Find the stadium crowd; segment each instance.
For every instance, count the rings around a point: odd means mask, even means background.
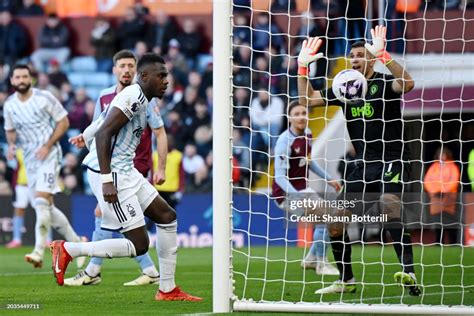
[[[64,160],[61,175],[65,193],[89,192],[80,164],[86,152],[77,151],[68,144],[67,138],[82,132],[92,120],[95,102],[100,90],[113,84],[112,57],[119,49],[131,49],[138,57],[150,51],[163,55],[170,73],[168,90],[159,107],[168,133],[176,150],[182,153],[182,167],[184,175],[184,190],[188,192],[210,191],[211,187],[212,169],[212,111],[213,107],[212,82],[212,46],[194,19],[186,19],[181,22],[163,12],[151,12],[139,2],[133,7],[128,8],[117,25],[105,17],[98,17],[90,36],[90,45],[94,48],[95,56],[74,56],[68,26],[55,14],[45,15],[43,8],[32,0],[23,0],[21,4],[16,1],[4,1],[0,3],[0,110],[11,91],[9,81],[9,68],[17,62],[27,62],[35,76],[35,86],[49,91],[58,97],[69,113],[70,129],[62,141]],[[234,22],[234,65],[233,69],[234,95],[234,163],[235,167],[234,180],[246,186],[251,170],[264,170],[269,162],[268,152],[272,153],[277,136],[286,127],[285,108],[288,96],[297,96],[297,65],[295,53],[306,36],[322,36],[328,39],[323,50],[330,59],[344,55],[353,41],[364,38],[365,25],[363,1],[311,1],[313,12],[302,12],[297,37],[282,36],[283,31],[268,13],[260,12],[254,16],[254,26],[250,29],[249,0],[236,0]],[[3,127],[0,131],[0,194],[11,194],[15,164],[5,160],[6,139]],[[25,16],[45,16],[45,24],[36,32],[40,47],[29,52],[26,30],[14,18]],[[321,59],[314,70],[314,88],[323,88],[328,66],[326,59]],[[286,11],[296,5],[294,1],[273,1],[272,12]],[[316,10],[328,10],[331,19],[318,19],[313,16]],[[403,51],[403,41],[390,43],[389,50],[395,52]],[[396,18],[396,1],[387,1],[393,7],[387,9],[388,18]],[[75,72],[77,68],[90,70],[85,79]],[[440,1],[429,1],[429,9],[440,9]],[[452,8],[459,7],[462,1],[448,1]],[[392,37],[396,37],[399,27],[394,25]],[[94,81],[100,83],[92,88],[86,85]]]

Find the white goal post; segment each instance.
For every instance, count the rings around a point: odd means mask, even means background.
[[[264,299],[258,300],[246,297],[239,297],[235,290],[235,285],[233,237],[233,213],[235,216],[235,208],[233,204],[232,163],[233,95],[233,38],[233,5],[232,0],[213,0],[213,130],[213,312],[218,313],[254,311],[258,312],[317,313],[353,313],[424,314],[450,315],[461,314],[474,314],[474,309],[462,300],[460,305],[451,306],[423,304],[408,304],[400,303],[380,304],[380,301],[373,304],[362,302],[341,300],[334,302],[323,302],[315,299],[314,303],[301,299],[294,302],[283,300],[268,301]],[[383,10],[379,7],[379,18],[382,23]],[[370,8],[375,0],[367,0]],[[271,260],[262,258],[266,265]],[[292,282],[284,279],[283,284]],[[441,283],[443,294],[445,289]],[[251,3],[260,0],[250,0]],[[474,272],[474,268],[468,271]],[[267,271],[265,271],[264,283]],[[305,282],[304,278],[301,283]]]

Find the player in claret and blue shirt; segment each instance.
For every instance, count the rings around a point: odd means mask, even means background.
[[[312,138],[312,134],[309,128],[307,128],[307,109],[297,101],[292,101],[289,106],[288,111],[290,127],[279,136],[275,146],[275,172],[272,190],[272,196],[279,207],[286,211],[290,211],[287,198],[289,194],[314,192],[308,185],[309,170],[326,180],[337,192],[341,189],[340,184],[335,180],[314,161],[311,161]],[[308,254],[301,264],[303,268],[315,268],[317,274],[326,275],[338,275],[338,270],[327,262],[326,250],[329,243],[329,237],[324,224],[320,223],[315,225],[313,240],[313,244]]]

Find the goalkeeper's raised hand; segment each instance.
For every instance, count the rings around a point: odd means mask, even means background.
[[[317,53],[320,48],[322,44],[322,39],[317,37],[313,37],[303,41],[302,47],[297,59],[298,63],[298,75],[304,76],[308,76],[308,68],[309,64],[323,57],[323,53]]]
[[[365,47],[368,51],[385,65],[388,65],[392,61],[392,57],[390,55],[386,50],[386,26],[379,25],[374,28],[376,29],[371,29],[372,44],[365,43]]]

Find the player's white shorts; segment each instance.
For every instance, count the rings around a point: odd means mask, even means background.
[[[30,199],[29,190],[28,186],[26,185],[18,185],[18,183],[15,187],[15,201],[13,202],[13,206],[14,208],[25,209],[28,207]]]
[[[116,231],[125,232],[145,225],[144,212],[152,202],[158,195],[157,190],[134,168],[132,172],[128,175],[112,172],[115,186],[118,192],[118,203],[109,203],[104,200],[102,192],[102,184],[100,174],[92,171],[89,169],[87,173],[89,182],[92,190],[98,201],[102,214],[102,229]]]
[[[59,181],[60,163],[54,159],[49,161],[44,161],[35,165],[36,169],[27,169],[28,187],[30,191],[30,197],[34,198],[36,192],[45,192],[53,194],[60,192]]]

